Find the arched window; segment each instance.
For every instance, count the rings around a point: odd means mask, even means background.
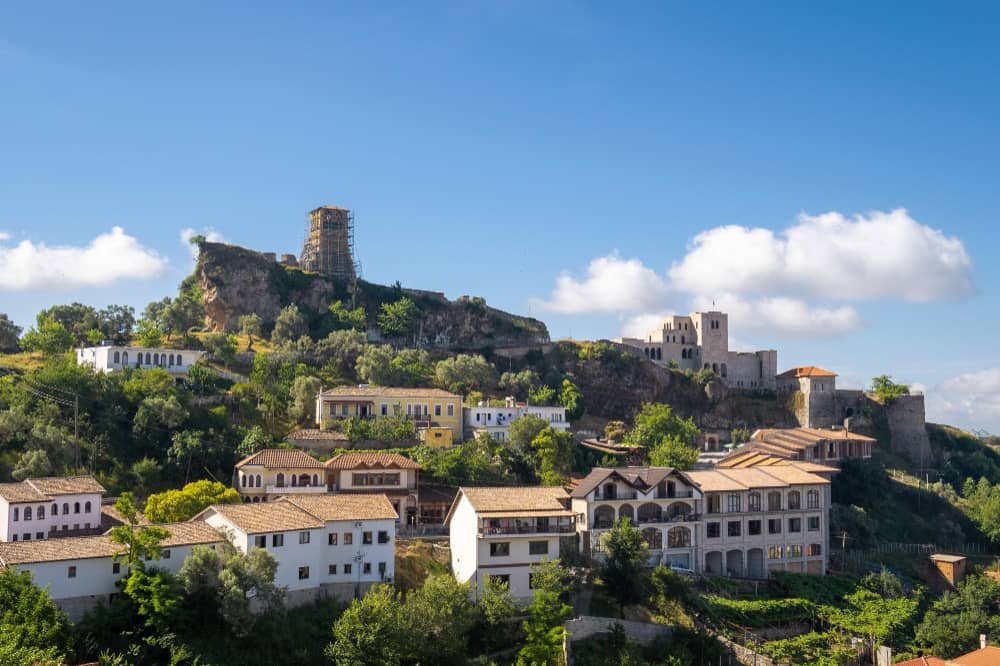
[[[668,542],[668,548],[681,548],[690,547],[691,543],[691,533],[687,527],[671,527],[667,534]]]
[[[69,504],[64,502],[62,506],[62,514],[64,515],[68,515],[69,513]]]
[[[761,511],[761,496],[760,492],[752,492],[749,494],[748,507],[748,511]]]
[[[317,474],[313,474],[312,479],[312,485],[315,486],[319,486],[319,478]]]
[[[54,503],[51,508],[51,515],[55,516],[58,515],[58,504]]]
[[[122,352],[122,364],[127,366],[128,362],[128,352],[126,351],[127,352]]]
[[[646,541],[648,549],[653,550],[661,550],[663,546],[662,539],[662,531],[656,528],[645,528],[642,532],[643,539]]]
[[[242,474],[240,474],[240,486],[243,487],[247,487],[246,480],[246,476]]]
[[[90,513],[92,510],[92,503],[88,500],[85,504],[85,513]]]
[[[291,486],[293,486],[293,487],[297,486],[297,478],[295,474],[291,474],[290,476],[291,480]]]
[[[672,481],[668,481],[666,484],[666,497],[671,498],[676,497],[676,484]]]
[[[691,513],[691,508],[686,502],[679,502],[677,503],[673,503],[669,506],[668,513],[668,519],[671,521],[680,520],[687,516]]]
[[[277,485],[278,487],[282,487],[284,486],[285,478],[283,473],[278,473],[277,476]]]
[[[153,356],[153,364],[155,365],[159,365],[160,361],[160,356],[158,353],[154,353]]]
[[[262,478],[260,474],[256,475],[256,487],[262,487]]]
[[[113,361],[115,365],[119,364],[120,360],[120,353],[119,351],[115,351],[113,357]]]
[[[791,510],[796,510],[801,508],[801,502],[800,491],[795,490],[788,492],[788,508]]]
[[[614,509],[610,506],[603,505],[597,508],[595,512],[594,525],[595,528],[604,529],[612,527],[615,517]]]
[[[80,503],[75,501],[74,506],[74,514],[79,514],[80,512]]]
[[[662,510],[659,504],[652,503],[647,503],[640,506],[638,510],[638,523],[658,523],[662,521]]]
[[[722,363],[721,366],[721,376],[723,377],[727,377],[727,367],[726,363]]]
[[[37,509],[37,520],[41,520],[45,518],[45,507],[40,505]]]
[[[31,521],[32,519],[32,507],[29,506],[24,508],[24,520],[27,521]]]
[[[662,360],[662,348],[657,348],[657,360]]]
[[[718,373],[718,364],[714,363],[712,365],[713,372]]]
[[[181,354],[177,354],[176,359],[176,365],[181,366],[183,365],[182,356]]]
[[[687,357],[687,351],[686,349],[682,349],[682,359],[686,359]]]
[[[768,492],[768,511],[777,511],[781,510],[782,506],[781,497],[781,493],[776,491]]]
[[[150,366],[151,362],[151,354],[147,352],[145,355],[145,364]]]
[[[628,518],[631,524],[635,525],[635,517],[634,510],[632,506],[628,504],[623,504],[619,509],[619,513],[618,515],[619,519],[624,518]]]
[[[19,507],[14,507],[13,512],[13,521],[19,521]]]

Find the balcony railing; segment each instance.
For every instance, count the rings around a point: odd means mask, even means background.
[[[610,494],[602,493],[599,491],[595,492],[594,501],[600,501],[627,500],[633,500],[640,499],[639,492],[632,490],[628,491],[621,491]],[[685,491],[676,491],[673,495],[659,494],[655,493],[651,495],[642,496],[641,499],[646,500],[661,500],[684,499],[690,499],[695,496],[692,490]]]
[[[480,530],[480,536],[524,535],[539,534],[570,534],[575,532],[575,527],[571,524],[558,524],[540,525],[522,524],[520,525],[494,526],[482,526]]]

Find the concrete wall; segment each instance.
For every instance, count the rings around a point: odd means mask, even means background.
[[[466,582],[474,577],[478,566],[477,556],[478,528],[478,522],[474,509],[466,497],[462,496],[451,518],[449,534],[449,542],[451,550],[451,561],[453,573],[459,582]]]
[[[8,504],[6,500],[0,499],[0,541],[13,541],[16,533],[18,541],[24,540],[24,533],[30,533],[32,541],[38,538],[38,533],[42,533],[44,538],[49,538],[51,529],[64,536],[98,528],[101,523],[101,495],[97,493],[90,494],[64,495],[56,497],[54,501]],[[31,507],[32,520],[28,521],[24,519],[24,510]],[[37,519],[39,508],[44,511],[44,518]],[[52,510],[53,505],[58,505],[58,514],[54,514]],[[18,520],[13,520],[15,507],[18,511]],[[90,511],[85,511],[89,501]],[[79,504],[79,512],[74,511]]]

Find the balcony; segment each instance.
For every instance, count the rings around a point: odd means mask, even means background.
[[[541,523],[517,521],[508,523],[502,520],[501,524],[484,524],[480,526],[479,536],[493,536],[547,534],[571,534],[575,532],[575,526],[570,522],[545,522]]]
[[[606,493],[596,492],[594,498],[595,501],[634,500],[638,499],[638,493],[632,489],[628,491],[621,491],[610,493]]]
[[[327,492],[327,486],[323,485],[313,486],[293,486],[285,484],[283,485],[266,485],[265,489],[268,494],[323,494]]]

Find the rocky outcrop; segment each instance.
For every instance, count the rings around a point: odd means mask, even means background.
[[[406,343],[434,349],[477,349],[548,343],[549,337],[545,324],[537,319],[515,315],[486,306],[484,299],[463,297],[452,302],[439,292],[385,286],[358,280],[354,282],[333,279],[292,266],[276,263],[270,255],[227,244],[202,242],[196,270],[203,296],[206,327],[214,331],[236,330],[240,316],[253,312],[259,316],[266,331],[271,327],[281,308],[293,303],[309,316],[314,330],[323,330],[323,317],[330,303],[339,300],[365,307],[373,334],[377,337],[377,314],[382,304],[394,301],[405,295],[413,299],[421,311],[413,338]]]

